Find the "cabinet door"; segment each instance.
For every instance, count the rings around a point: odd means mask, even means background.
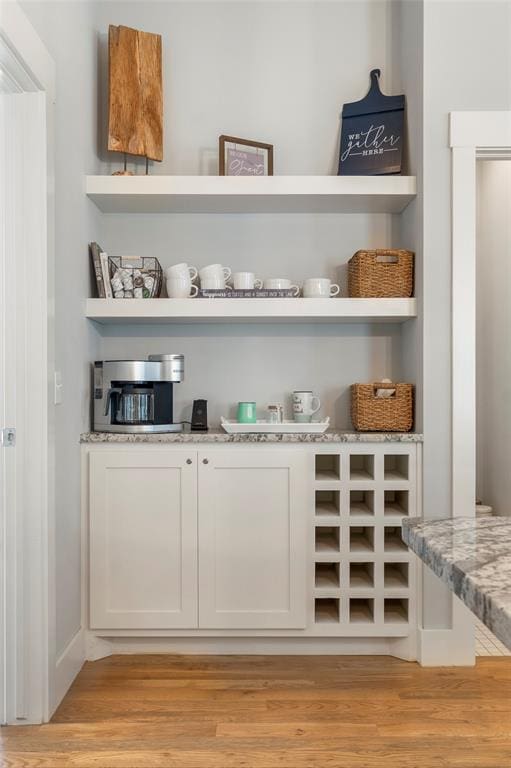
[[[197,457],[194,451],[145,451],[90,451],[90,622],[93,629],[159,629],[197,627],[197,528],[196,485]]]
[[[207,628],[304,628],[306,623],[306,573],[307,455],[298,451],[272,450],[259,447],[254,450],[201,451],[199,458],[199,627]]]

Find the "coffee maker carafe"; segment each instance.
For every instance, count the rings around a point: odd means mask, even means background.
[[[173,384],[181,382],[184,377],[184,357],[180,355],[152,355],[146,360],[95,361],[94,366],[94,431],[101,431],[125,433],[154,433],[182,431],[183,425],[173,421]]]

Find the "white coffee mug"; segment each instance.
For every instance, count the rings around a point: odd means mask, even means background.
[[[231,290],[231,286],[227,285],[223,276],[210,276],[212,277],[201,278],[201,288],[204,290]]]
[[[328,298],[336,296],[340,291],[339,285],[331,283],[330,279],[324,278],[309,278],[304,281],[303,286],[303,296],[306,298]]]
[[[255,274],[250,272],[239,272],[233,274],[232,277],[233,285],[235,290],[250,290],[255,288],[258,289],[262,288],[262,282],[260,279],[256,279]]]
[[[223,277],[224,281],[228,280],[231,275],[231,269],[228,267],[224,267],[220,264],[211,264],[203,268],[198,272],[202,283],[203,278],[214,277]]]
[[[193,286],[189,277],[182,278],[167,278],[166,283],[168,298],[188,298],[197,296],[198,288],[195,284]]]
[[[268,278],[264,280],[263,285],[265,289],[274,290],[293,289],[295,296],[298,296],[300,291],[298,285],[292,284],[289,279],[281,278]]]
[[[312,391],[293,391],[293,417],[295,422],[307,423],[311,421],[313,415],[319,411],[321,404],[320,399],[316,396],[313,395]],[[317,405],[313,402],[316,401]]]
[[[196,267],[190,266],[185,263],[178,263],[180,264],[173,265],[169,267],[165,270],[166,277],[173,278],[184,277],[189,276],[192,281],[196,279],[198,272]]]

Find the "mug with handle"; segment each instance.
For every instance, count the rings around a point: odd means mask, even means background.
[[[169,278],[189,277],[192,282],[197,278],[198,272],[197,268],[193,266],[190,266],[186,263],[180,263],[168,267],[165,271],[166,277]]]
[[[302,423],[308,423],[312,420],[312,416],[319,411],[321,404],[319,397],[313,395],[312,391],[293,391],[293,417],[295,422]]]
[[[303,296],[306,298],[330,298],[336,296],[340,291],[339,285],[331,283],[330,279],[326,278],[307,278],[303,284]]]
[[[230,278],[232,273],[230,267],[224,267],[220,264],[211,264],[201,269],[199,273],[201,281],[206,278],[212,276],[219,277],[223,277],[224,281],[226,281]]]
[[[193,286],[189,277],[177,278],[167,277],[166,283],[168,298],[193,298],[197,296],[198,292],[198,288],[195,284]]]
[[[232,281],[235,290],[242,290],[261,289],[263,284],[261,280],[256,278],[254,273],[248,272],[237,272],[232,275]]]
[[[300,294],[300,289],[298,285],[292,284],[290,279],[285,278],[266,278],[263,285],[265,289],[274,290],[288,289],[292,289],[296,298]]]

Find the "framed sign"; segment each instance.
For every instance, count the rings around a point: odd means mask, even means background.
[[[382,94],[379,85],[380,69],[371,70],[371,87],[366,97],[360,101],[344,104],[342,114],[342,126],[338,175],[385,175],[402,173],[402,165],[404,134],[405,95],[389,96]]]
[[[222,135],[219,139],[219,175],[234,176],[273,176],[273,145]]]

